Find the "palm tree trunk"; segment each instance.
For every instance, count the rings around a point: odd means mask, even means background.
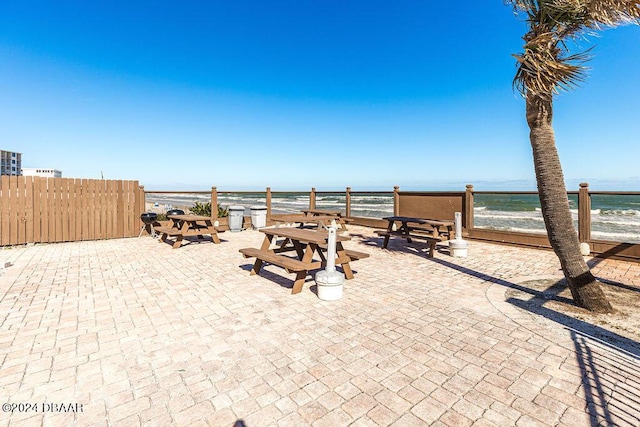
[[[613,309],[597,281],[586,264],[580,252],[578,236],[573,224],[562,169],[555,142],[555,137],[552,125],[552,101],[533,96],[528,96],[526,102],[527,121],[530,129],[530,140],[532,147],[537,184],[543,216],[550,243],[560,261],[561,267],[571,292],[574,302],[579,306],[595,312],[611,312]]]

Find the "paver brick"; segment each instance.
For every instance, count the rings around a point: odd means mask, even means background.
[[[366,414],[369,419],[376,424],[385,426],[390,425],[397,420],[404,411],[400,413],[393,411],[386,406],[382,404],[378,404],[373,408]]]
[[[422,420],[424,422],[431,424],[437,420],[447,411],[447,407],[439,402],[431,399],[430,398],[426,398],[416,405],[411,409],[411,413]]]
[[[637,361],[589,339],[587,328],[578,348],[565,326],[505,301],[505,291],[513,284],[547,275],[560,278],[559,263],[552,252],[473,242],[468,258],[450,258],[443,249],[429,260],[419,244],[410,245],[393,238],[387,251],[370,244],[381,242],[371,229],[352,226],[349,247],[371,254],[354,264],[355,278],[346,283],[343,299],[330,302],[319,301],[308,278],[302,293],[290,295],[290,275],[268,264],[260,275],[249,276],[250,260],[244,260],[237,249],[258,245],[263,235],[251,230],[225,235],[220,245],[190,243],[175,251],[150,238],[91,241],[36,245],[24,249],[0,277],[0,390],[12,399],[74,399],[92,410],[74,417],[28,417],[34,424],[54,425],[58,423],[138,425],[231,425],[240,419],[251,425],[333,425],[374,426],[521,425],[555,422],[567,426],[614,422],[624,425],[640,424],[634,391],[640,387],[640,367]],[[593,267],[600,277],[640,288],[640,267],[622,261],[605,259]],[[5,258],[13,249],[0,251],[0,263]],[[577,350],[593,355],[587,363]],[[13,414],[11,424],[21,423]]]

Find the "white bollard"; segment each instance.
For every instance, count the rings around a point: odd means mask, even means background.
[[[459,212],[455,212],[454,217],[455,215],[455,229],[456,239],[462,239],[462,230],[461,217],[461,213]]]
[[[467,257],[468,253],[468,243],[462,239],[462,234],[461,213],[456,211],[455,216],[455,239],[449,241],[450,255],[454,257]]]
[[[328,228],[328,238],[327,255],[327,259],[326,272],[332,272],[336,271],[335,266],[336,242],[336,229],[333,225]]]
[[[343,273],[336,271],[335,265],[337,233],[336,227],[332,225],[328,228],[327,263],[325,270],[320,271],[315,275],[315,279],[317,286],[318,297],[322,300],[337,300],[342,297],[344,280],[345,280]]]

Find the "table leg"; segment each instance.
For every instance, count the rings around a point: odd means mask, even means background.
[[[303,288],[308,272],[306,270],[304,271],[296,272],[296,277],[292,290],[292,294],[296,294],[301,292]]]
[[[353,279],[353,273],[350,267],[350,265],[349,261],[347,261],[341,264],[341,265],[345,275],[345,278],[348,280]],[[337,242],[336,245],[336,254],[338,258],[344,258],[348,260],[349,258],[346,254],[346,253],[341,243],[342,242]]]
[[[255,275],[259,273],[262,267],[263,263],[262,259],[256,258],[256,261],[255,261],[250,273],[250,275]]]
[[[435,249],[436,245],[436,241],[434,240],[429,240],[428,243],[429,249],[429,253],[427,254],[427,258],[433,258],[434,256]]]
[[[393,226],[395,222],[392,220],[390,220],[389,223],[387,230],[387,233],[384,238],[383,245],[383,249],[386,249],[389,241],[390,236],[393,230]]]
[[[219,237],[218,239],[217,231],[210,220],[206,221],[205,220],[205,224],[209,233],[210,234],[212,239],[215,244],[219,244],[220,242]]]
[[[295,246],[301,261],[308,263],[312,261],[315,251],[319,249],[316,244],[308,243],[301,257],[301,251],[297,250],[303,248],[300,242],[292,239],[293,246]],[[307,269],[302,271],[296,272],[296,277],[292,291],[292,294],[296,294],[301,292],[305,282],[307,276],[309,272]]]
[[[255,275],[259,273],[262,267],[263,263],[262,259],[256,258],[256,260],[254,264],[250,273],[250,275]],[[266,235],[261,246],[261,250],[265,251],[270,249],[271,242],[274,236]]]
[[[401,228],[401,229],[406,236],[406,239],[408,243],[412,243],[412,239],[409,236],[410,229],[409,228],[408,223],[404,222]]]
[[[299,241],[295,240],[292,241],[292,242],[296,252],[299,258],[300,259],[304,261],[306,259],[304,259],[306,254],[304,248]],[[312,255],[311,258],[307,261],[311,261]]]
[[[281,243],[279,247],[279,249],[284,249],[290,241],[290,239],[289,238],[285,238]]]

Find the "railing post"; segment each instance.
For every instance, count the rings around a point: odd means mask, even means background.
[[[266,187],[266,199],[265,201],[267,210],[266,217],[267,221],[270,221],[271,217],[271,197],[272,197],[271,193],[271,189],[270,187]]]
[[[211,190],[211,217],[214,221],[218,219],[218,204],[217,191],[217,187],[212,185]]]
[[[399,186],[394,186],[393,196],[394,206],[394,216],[399,216],[399,193],[398,195],[399,190]]]
[[[144,212],[146,212],[146,196],[145,187],[142,185],[140,185],[139,188],[138,196],[137,200],[138,204],[138,216],[140,219],[140,215]],[[86,181],[82,183],[86,185]],[[84,188],[83,191],[85,191]],[[85,237],[84,235],[83,238]]]
[[[474,202],[473,185],[469,184],[466,185],[465,200],[465,207],[463,219],[463,223],[467,233],[474,227]]]
[[[316,191],[315,187],[312,187],[310,195],[309,205],[309,209],[314,210],[312,209],[316,209]]]
[[[351,187],[346,187],[346,198],[345,215],[347,218],[351,217]]]
[[[591,239],[591,202],[588,183],[580,183],[579,186],[580,186],[578,196],[578,235],[580,243],[589,243]]]

